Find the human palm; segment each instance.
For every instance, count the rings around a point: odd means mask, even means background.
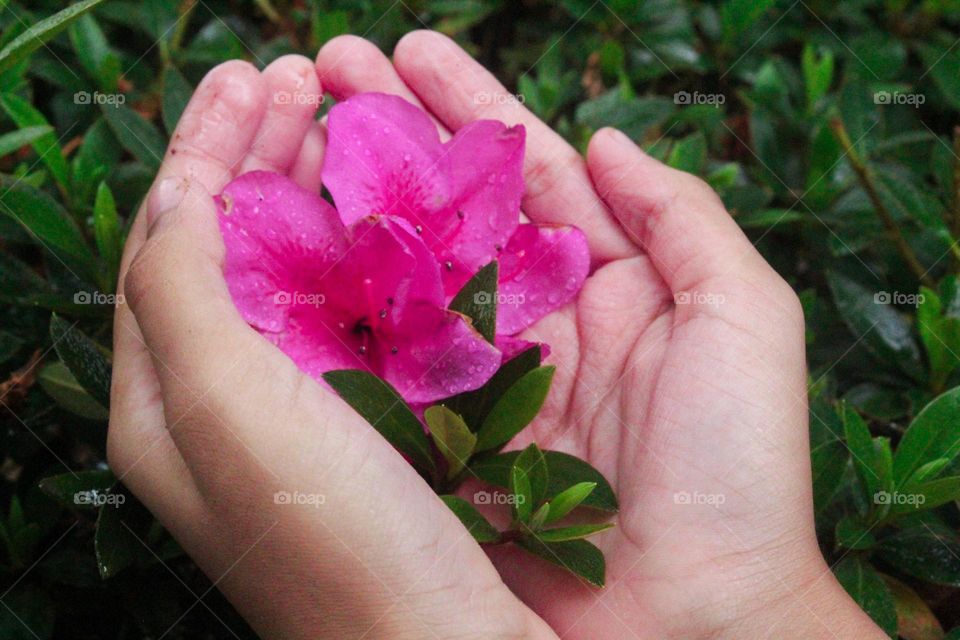
[[[223,251],[210,196],[238,174],[255,169],[276,170],[317,191],[324,146],[324,125],[313,121],[310,101],[277,104],[277,94],[319,95],[314,69],[300,57],[281,58],[261,74],[237,62],[211,72],[184,114],[150,197],[131,232],[124,258],[122,288],[131,305],[118,308],[115,330],[115,370],[109,445],[111,464],[263,635],[270,637],[459,637],[680,638],[759,637],[810,613],[808,594],[828,592],[835,603],[846,603],[818,554],[813,528],[807,441],[802,317],[794,294],[752,248],[706,185],[649,158],[612,129],[595,135],[586,161],[506,94],[498,82],[450,41],[434,33],[415,33],[403,39],[391,64],[373,45],[357,38],[336,38],[318,55],[317,74],[324,89],[341,99],[366,90],[393,93],[424,105],[447,131],[484,116],[527,126],[525,213],[536,222],[576,224],[587,233],[595,268],[575,302],[543,319],[524,335],[551,344],[558,372],[547,405],[523,438],[585,458],[609,478],[622,504],[615,528],[595,538],[608,560],[607,587],[601,592],[517,549],[497,546],[488,552],[516,599],[463,528],[395,452],[339,400],[308,377],[242,321],[232,305],[221,272]],[[278,490],[322,493],[327,503],[316,511],[291,510],[268,499]],[[806,628],[804,637],[836,637],[836,620]],[[847,626],[870,625],[855,613]]]

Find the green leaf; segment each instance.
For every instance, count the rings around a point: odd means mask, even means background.
[[[538,531],[543,527],[549,515],[552,506],[548,503],[545,503],[538,507],[531,517],[528,524],[528,528],[533,531]]]
[[[874,451],[872,437],[867,425],[855,410],[844,404],[841,409],[843,418],[845,438],[852,455],[854,467],[863,489],[865,497],[869,501],[878,489],[880,480],[875,471]]]
[[[829,440],[816,445],[811,451],[812,473],[815,513],[819,515],[824,512],[832,502],[840,486],[850,456],[848,448],[840,440]]]
[[[740,215],[736,216],[736,220],[741,227],[746,228],[771,228],[802,221],[804,217],[800,211],[788,209],[774,208],[772,209],[761,209],[744,213]]]
[[[591,524],[577,525],[540,531],[535,535],[545,542],[561,542],[585,538],[611,528],[615,525],[611,523],[601,523],[599,524]]]
[[[556,495],[574,484],[582,482],[592,482],[598,486],[582,501],[582,506],[615,513],[618,509],[618,502],[611,487],[602,474],[586,462],[574,456],[556,451],[543,451],[544,457],[547,463],[548,475],[547,495]],[[516,458],[520,455],[520,451],[511,451],[471,461],[470,470],[485,482],[505,489],[509,486],[510,471]]]
[[[71,260],[71,265],[84,264],[88,266],[93,262],[94,258],[79,228],[66,211],[51,197],[46,193],[28,185],[22,181],[17,182],[11,176],[0,176],[0,188],[4,189],[0,197],[0,210],[26,228],[40,243],[62,259]]]
[[[698,132],[678,141],[672,148],[667,161],[668,165],[676,169],[688,172],[696,175],[700,174],[706,161],[707,151],[706,139],[702,132]]]
[[[892,637],[896,637],[897,623],[896,611],[892,595],[879,573],[864,559],[852,556],[848,556],[834,567],[833,571],[837,579],[852,598],[873,620],[885,632]]]
[[[577,122],[594,130],[609,126],[617,128],[634,140],[642,140],[650,130],[666,121],[676,110],[674,102],[667,98],[662,97],[638,98],[625,96],[621,90],[613,89],[598,97],[582,103],[577,107],[575,117]]]
[[[817,48],[809,42],[805,47],[802,54],[802,68],[806,90],[808,110],[812,112],[817,103],[826,95],[833,81],[834,65],[834,56],[829,50],[823,50],[822,54],[818,56]]]
[[[443,405],[436,405],[425,409],[424,417],[436,445],[448,463],[447,479],[452,479],[462,471],[473,452],[477,439],[464,422],[461,417]]]
[[[938,44],[932,44],[920,47],[920,52],[926,68],[936,85],[953,109],[960,109],[960,76],[955,72],[960,66],[960,52],[955,47]]]
[[[138,160],[152,170],[158,169],[165,153],[166,146],[163,137],[153,124],[149,122],[132,109],[123,104],[113,105],[105,105],[101,108],[104,117],[120,144]]]
[[[193,89],[183,75],[174,66],[166,66],[163,75],[162,115],[165,128],[169,135],[172,136],[176,126],[193,93]]]
[[[96,80],[103,91],[110,93],[116,92],[120,73],[120,66],[118,58],[110,49],[109,43],[92,14],[86,14],[70,26],[69,34],[74,50],[81,65],[90,77]]]
[[[109,412],[84,389],[63,362],[55,361],[45,366],[41,371],[38,377],[38,381],[45,392],[52,397],[57,404],[64,409],[76,415],[90,420],[105,421],[109,418]]]
[[[106,282],[110,284],[111,292],[115,285],[120,263],[123,242],[121,237],[119,220],[116,205],[111,191],[104,181],[98,188],[94,206],[94,228],[95,238],[99,253],[107,266]]]
[[[70,189],[69,169],[55,131],[50,132],[36,138],[32,144],[34,150],[38,157],[46,166],[57,183],[65,190]],[[15,124],[21,129],[36,127],[50,127],[46,117],[26,100],[14,94],[5,93],[0,96],[0,105]]]
[[[94,536],[94,545],[98,569],[103,580],[111,578],[134,563],[139,555],[141,543],[134,536],[125,524],[124,511],[123,506],[116,506],[108,504],[100,508]]]
[[[49,495],[65,505],[77,507],[96,508],[96,500],[88,501],[84,495],[78,496],[78,494],[106,494],[117,484],[117,479],[109,469],[98,469],[64,474],[45,478],[39,482],[40,489]]]
[[[495,404],[509,388],[528,372],[538,367],[541,362],[541,349],[539,345],[534,345],[501,365],[495,374],[479,389],[463,393],[446,400],[445,404],[453,411],[462,416],[467,425],[477,430]]]
[[[549,478],[549,472],[544,454],[535,443],[531,443],[515,460],[511,472],[513,478],[516,473],[522,474],[528,484],[529,494],[529,508],[531,512],[541,503],[546,495]]]
[[[544,523],[549,524],[560,520],[587,499],[597,486],[596,482],[580,482],[559,493],[555,497],[550,500],[550,511]]]
[[[60,358],[83,388],[103,407],[110,408],[111,365],[97,344],[72,324],[54,314],[50,322],[50,335],[55,349]]]
[[[478,543],[497,543],[500,539],[500,534],[498,530],[471,504],[467,501],[459,497],[451,495],[444,495],[440,498],[460,520]]]
[[[0,52],[0,71],[6,70],[28,56],[34,51],[59,33],[86,12],[102,3],[105,0],[83,0],[64,9],[57,13],[34,24],[5,46]]]
[[[500,397],[487,416],[478,432],[477,451],[483,451],[502,446],[508,442],[534,419],[546,399],[555,370],[555,366],[544,366],[533,370],[524,375]]]
[[[891,504],[889,515],[897,515],[932,509],[952,501],[960,500],[960,476],[953,476],[920,483],[912,482],[901,491],[904,497]]]
[[[450,303],[449,308],[470,318],[475,329],[490,343],[494,343],[496,328],[496,321],[498,294],[498,263],[493,261],[482,268],[465,284]]]
[[[761,18],[763,14],[775,4],[774,0],[726,0],[720,8],[721,26],[723,43],[732,44],[737,38],[751,27]]]
[[[423,426],[394,388],[387,382],[368,372],[361,370],[335,370],[323,374],[323,378],[333,389],[389,442],[402,453],[409,457],[417,468],[428,478],[433,479],[436,472],[435,464]]]
[[[845,275],[830,271],[827,276],[837,309],[854,337],[861,340],[872,353],[882,361],[897,366],[905,373],[916,380],[922,380],[924,376],[920,358],[919,348],[913,338],[909,322],[894,308],[888,304],[883,291],[872,291]]]
[[[899,532],[882,540],[877,551],[880,558],[900,571],[925,581],[956,587],[960,587],[960,540],[956,533],[944,527],[934,527],[923,524]]]
[[[524,470],[515,464],[511,471],[510,478],[509,489],[514,498],[512,502],[513,517],[517,522],[524,523],[528,522],[531,516],[534,505],[530,479]]]
[[[931,384],[934,388],[942,388],[950,374],[960,365],[960,357],[956,354],[960,353],[960,318],[944,315],[941,301],[937,293],[926,287],[921,287],[916,318],[918,331],[930,366]]]
[[[31,144],[43,136],[53,132],[53,128],[48,125],[26,127],[0,136],[0,157],[14,152],[26,145]]]
[[[841,548],[859,550],[871,548],[876,542],[876,539],[868,525],[858,516],[849,515],[840,519],[837,523],[835,530],[835,535],[837,546]]]
[[[602,552],[592,544],[584,540],[574,540],[563,542],[547,542],[540,540],[533,536],[528,536],[517,541],[518,545],[528,551],[582,578],[592,585],[603,587],[605,580],[605,562]]]
[[[905,486],[915,472],[924,464],[941,459],[954,460],[960,452],[960,429],[955,428],[960,421],[960,386],[937,397],[924,408],[915,418],[906,431],[897,448],[893,462],[894,486],[898,489]]]
[[[76,193],[76,202],[87,204],[92,199],[93,195],[101,180],[105,178],[114,168],[119,160],[121,153],[120,146],[105,120],[101,118],[88,128],[83,137],[83,141],[73,160],[73,182]]]

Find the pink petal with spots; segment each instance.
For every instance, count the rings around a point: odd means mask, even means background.
[[[226,250],[225,276],[232,296],[243,317],[315,379],[331,369],[358,368],[369,370],[405,392],[409,401],[428,402],[450,395],[448,389],[468,390],[482,385],[497,368],[501,354],[470,327],[463,317],[444,310],[444,294],[437,261],[410,224],[401,219],[382,216],[366,216],[347,229],[327,203],[286,178],[265,172],[254,172],[234,179],[217,199]]]
[[[284,176],[264,171],[248,172],[231,181],[215,199],[218,205],[220,227],[226,248],[225,277],[237,308],[248,323],[263,331],[280,332],[285,328],[289,308],[282,300],[297,291],[308,291],[310,279],[323,270],[322,256],[343,254],[347,246],[345,229],[336,211],[317,194],[305,190]]]
[[[569,302],[579,291],[589,271],[590,259],[585,235],[577,227],[527,224],[520,224],[501,255],[499,285],[500,304],[497,310],[497,333],[512,335],[531,325],[541,318]]]
[[[383,214],[403,217],[413,225],[422,224],[436,213],[448,208],[451,202],[451,188],[447,163],[436,127],[424,112],[401,98],[379,93],[363,93],[333,106],[328,117],[328,139],[321,179],[330,192],[344,223],[350,224],[367,215]]]

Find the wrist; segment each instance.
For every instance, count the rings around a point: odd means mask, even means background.
[[[801,638],[812,640],[884,640],[889,638],[855,602],[838,582],[829,568],[818,554],[815,560],[807,564],[801,575],[791,580],[784,579],[776,588],[770,598],[757,601],[757,605],[745,604],[744,609],[754,609],[741,622],[721,637],[731,639],[749,637],[778,637]]]

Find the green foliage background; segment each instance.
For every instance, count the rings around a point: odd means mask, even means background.
[[[955,274],[960,263],[960,146],[955,142],[960,104],[960,3],[955,1],[625,0],[364,0],[360,1],[86,0],[92,10],[57,34],[59,2],[0,0],[0,242],[0,638],[211,638],[254,637],[221,596],[134,499],[115,486],[105,463],[111,309],[104,296],[112,292],[123,234],[159,163],[169,134],[193,87],[211,66],[234,57],[262,64],[291,51],[313,56],[320,44],[341,33],[363,34],[389,52],[403,33],[427,26],[450,34],[524,99],[526,105],[582,150],[594,129],[617,125],[651,153],[710,182],[765,255],[801,295],[807,315],[812,455],[818,531],[822,549],[843,584],[893,637],[935,640],[960,623],[960,512],[960,295]],[[126,499],[121,508],[77,505],[75,493],[89,490]]]

